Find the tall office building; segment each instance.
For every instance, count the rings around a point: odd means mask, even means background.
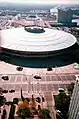
[[[73,92],[70,103],[69,110],[69,118],[67,119],[79,119],[79,75],[76,75],[76,81]]]
[[[58,9],[58,22],[61,23],[71,23],[72,21],[72,15],[73,17],[72,10],[70,9]]]

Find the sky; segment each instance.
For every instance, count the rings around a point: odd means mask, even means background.
[[[79,4],[79,0],[0,0],[0,2],[4,2],[17,3],[24,3],[37,4]]]

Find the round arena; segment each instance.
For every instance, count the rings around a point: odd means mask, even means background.
[[[11,54],[16,56],[29,57],[43,57],[59,55],[63,53],[71,53],[73,49],[74,51],[74,46],[76,43],[77,42],[75,37],[69,33],[63,31],[51,29],[52,28],[46,28],[34,26],[26,26],[28,27],[24,26],[26,27],[15,28],[3,30],[1,32],[1,44],[2,52],[5,52],[7,54]]]

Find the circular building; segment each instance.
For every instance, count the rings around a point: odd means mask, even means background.
[[[72,53],[72,52],[74,49],[76,42],[77,42],[75,37],[69,33],[63,32],[65,31],[54,30],[49,28],[45,28],[34,26],[30,26],[25,27],[15,28],[3,30],[1,32],[1,44],[2,52],[6,53],[4,54],[8,54],[12,55],[11,54],[16,56],[29,57],[45,57],[59,55],[63,54],[67,54]]]

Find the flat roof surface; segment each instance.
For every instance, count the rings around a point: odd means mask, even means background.
[[[64,49],[69,47],[75,44],[76,42],[76,38],[72,35],[63,31],[55,30],[48,28],[44,28],[45,32],[41,33],[31,33],[25,30],[24,27],[19,27],[21,28],[15,28],[4,30],[1,31],[1,47],[3,47],[9,49],[20,51],[24,51],[28,52],[26,51],[33,52],[39,52],[50,51],[54,51]]]

